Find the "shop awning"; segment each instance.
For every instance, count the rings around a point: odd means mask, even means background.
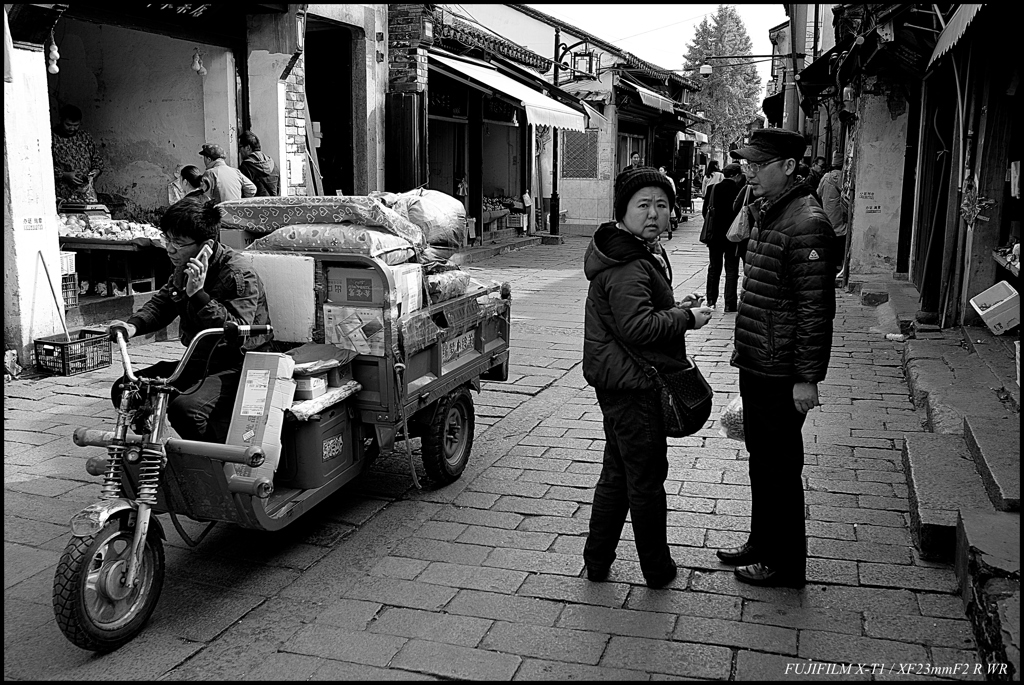
[[[701,132],[690,129],[687,129],[685,132],[687,136],[693,136],[693,140],[699,143],[708,143],[708,136]]]
[[[429,58],[451,69],[520,101],[526,110],[528,120],[534,125],[546,125],[562,129],[586,131],[586,119],[585,115],[501,73],[494,69],[430,53]]]
[[[928,63],[929,68],[934,62],[953,47],[965,33],[967,28],[978,12],[985,5],[981,4],[963,4],[956,11],[939,36],[934,49]]]
[[[668,98],[642,86],[623,80],[618,82],[632,89],[639,95],[642,103],[651,108],[670,113],[674,113],[675,109],[674,102]]]
[[[831,73],[831,64],[844,49],[841,45],[836,45],[828,50],[797,74],[797,85],[803,97],[813,99],[819,97],[823,91],[837,87],[835,75]]]

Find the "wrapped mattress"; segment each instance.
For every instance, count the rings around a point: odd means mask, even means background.
[[[350,224],[322,224],[298,224],[282,227],[256,240],[246,249],[256,251],[292,251],[338,253],[353,253],[379,258],[390,266],[408,262],[416,254],[413,246],[405,239],[372,227]]]

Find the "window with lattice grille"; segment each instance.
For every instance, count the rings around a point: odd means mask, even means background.
[[[598,131],[579,132],[567,130],[563,131],[561,173],[562,178],[597,178],[598,142]]]

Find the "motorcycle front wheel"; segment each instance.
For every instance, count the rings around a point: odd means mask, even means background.
[[[135,588],[124,586],[134,529],[122,529],[120,520],[110,520],[98,534],[85,537],[73,537],[69,542],[56,569],[53,590],[53,607],[57,624],[68,640],[80,648],[93,651],[113,651],[129,642],[142,630],[155,608],[164,581],[164,551],[159,535],[151,530],[147,538]]]

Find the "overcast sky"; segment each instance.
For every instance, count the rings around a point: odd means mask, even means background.
[[[529,6],[582,29],[664,69],[677,70],[682,68],[686,45],[692,40],[696,27],[704,17],[711,17],[719,5],[685,4],[607,4],[595,3],[573,4],[548,4],[530,3]],[[770,54],[772,46],[768,39],[768,29],[787,20],[783,4],[735,4],[738,13],[745,24],[752,43],[752,55]],[[770,73],[770,61],[756,64],[763,85]]]

